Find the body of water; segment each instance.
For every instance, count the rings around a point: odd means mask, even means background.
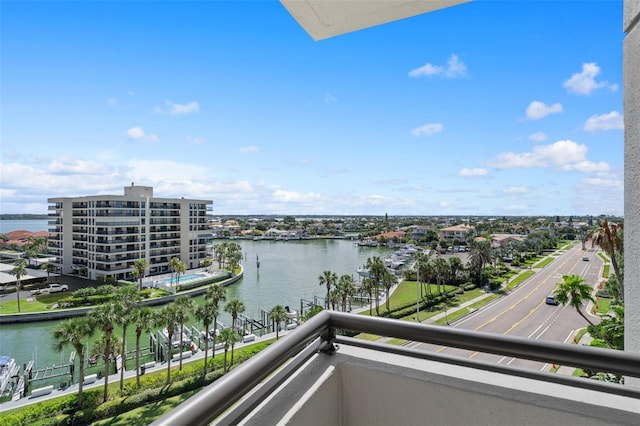
[[[47,219],[39,219],[35,220],[0,220],[0,233],[5,234],[12,231],[20,230],[24,230],[34,232],[43,231],[47,231],[49,227]]]
[[[356,269],[364,265],[369,257],[384,256],[388,249],[373,247],[360,247],[350,240],[327,239],[329,240],[268,241],[234,240],[242,247],[244,274],[243,279],[227,287],[227,301],[238,297],[246,306],[245,315],[255,318],[260,318],[261,310],[269,311],[275,305],[289,306],[300,311],[300,299],[313,300],[314,296],[325,298],[326,286],[319,286],[319,276],[326,270],[334,271],[338,276],[347,274],[358,280]],[[0,354],[13,356],[20,365],[34,359],[37,369],[68,362],[71,347],[61,351],[54,350],[53,334],[57,321],[0,326]],[[220,319],[224,324],[231,324],[230,316],[222,311]],[[134,332],[128,331],[128,336],[133,339]],[[142,341],[145,345],[149,337],[143,337]],[[194,315],[191,315],[191,323],[195,324]],[[133,343],[129,343],[129,348],[134,348]],[[256,266],[259,259],[260,267]],[[101,334],[97,331],[95,337]]]

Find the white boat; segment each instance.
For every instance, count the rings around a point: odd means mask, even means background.
[[[9,356],[0,355],[0,396],[4,394],[10,384],[14,383],[14,379],[18,374],[19,368],[14,359]],[[9,390],[13,391],[11,388]]]
[[[287,318],[291,320],[296,320],[297,318],[297,311],[296,311],[292,309],[288,306],[285,306],[285,310]]]
[[[356,271],[360,277],[364,278],[368,278],[370,277],[370,273],[368,269],[363,266],[363,267],[357,269]]]

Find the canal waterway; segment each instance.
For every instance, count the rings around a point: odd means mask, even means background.
[[[246,305],[245,315],[255,318],[260,318],[262,309],[267,311],[278,304],[300,310],[300,299],[313,300],[315,296],[324,297],[327,288],[319,285],[319,276],[326,270],[331,270],[339,276],[347,274],[358,280],[356,269],[364,265],[369,257],[382,256],[389,250],[382,248],[357,246],[353,240],[341,239],[275,241],[271,240],[233,240],[242,247],[244,274],[243,279],[227,287],[227,300],[238,298]],[[35,367],[40,368],[68,363],[70,348],[60,351],[54,350],[53,334],[57,321],[31,323],[0,326],[0,354],[12,356],[21,365],[31,360],[35,361]],[[42,223],[44,229],[34,226],[19,228],[37,231],[46,229],[46,221],[33,221]],[[223,312],[220,319],[225,325],[231,322],[228,313]],[[134,333],[130,328],[127,334],[132,339]],[[213,240],[214,244],[229,240]],[[148,342],[146,335],[141,342]],[[256,266],[259,259],[260,267]],[[129,348],[135,347],[130,343]]]

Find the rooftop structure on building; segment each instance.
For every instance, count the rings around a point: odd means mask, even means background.
[[[148,265],[148,276],[169,272],[169,260],[177,256],[190,269],[198,267],[206,255],[206,244],[210,236],[206,215],[213,204],[212,200],[154,197],[153,187],[132,185],[124,188],[124,195],[92,195],[76,197],[49,198],[49,252],[56,257],[63,274],[75,274],[96,280],[115,280],[132,278],[133,264],[137,259],[145,259]]]

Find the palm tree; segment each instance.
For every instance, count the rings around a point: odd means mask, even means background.
[[[239,336],[235,329],[231,328],[226,328],[221,331],[220,337],[224,345],[224,355],[223,372],[227,372],[233,362],[233,349],[235,344],[238,340]],[[229,347],[231,347],[231,362],[227,366],[227,355]]]
[[[441,286],[449,270],[449,266],[447,261],[444,258],[440,257],[433,260],[433,264],[435,269],[436,275],[437,292],[442,294]]]
[[[186,264],[179,260],[176,263],[175,267],[176,281],[176,291],[180,290],[179,289],[179,284],[180,274],[185,272],[186,270]]]
[[[362,279],[362,281],[361,290],[367,293],[369,297],[369,314],[371,317],[372,313],[373,296],[374,290],[374,285],[375,285],[372,279],[368,277]]]
[[[619,267],[616,256],[616,252],[623,253],[623,243],[622,236],[623,224],[617,224],[610,222],[605,218],[602,221],[599,229],[590,232],[585,236],[585,240],[591,239],[592,246],[597,245],[607,252],[611,260],[611,263],[615,273],[619,289],[620,297],[621,301],[624,301],[624,280]]]
[[[122,327],[122,339],[121,343],[122,349],[122,363],[120,373],[120,390],[123,391],[124,377],[124,372],[126,369],[126,331],[127,327],[132,320],[132,310],[141,299],[141,297],[134,285],[128,285],[123,287],[119,287],[116,291],[114,297],[114,302],[118,304],[118,309],[121,313],[118,322]]]
[[[585,282],[583,278],[577,275],[563,275],[563,282],[557,284],[557,288],[554,294],[558,302],[564,305],[567,304],[575,308],[578,314],[589,323],[602,340],[611,348],[613,348],[612,344],[600,331],[595,325],[581,310],[583,304],[588,301],[595,302],[592,295],[593,289]]]
[[[227,303],[225,307],[225,311],[231,314],[232,318],[232,328],[237,329],[236,321],[239,314],[245,312],[245,306],[243,302],[238,299],[232,299]]]
[[[118,304],[113,302],[111,302],[98,306],[89,313],[89,320],[92,326],[101,329],[104,334],[105,343],[104,348],[103,355],[105,362],[104,381],[103,402],[106,402],[108,398],[108,380],[110,369],[110,363],[112,351],[112,338],[114,327],[122,314]]]
[[[209,344],[209,332],[211,324],[215,322],[219,313],[219,308],[218,304],[206,299],[205,303],[197,307],[195,313],[197,319],[202,322],[205,328],[205,341],[204,366],[203,375],[207,374],[208,363],[207,363]],[[214,353],[215,351],[215,330],[214,332]]]
[[[390,290],[393,286],[393,285],[397,284],[397,279],[392,272],[385,268],[382,277],[382,285],[384,288],[386,297],[385,304],[387,311],[390,311]]]
[[[336,283],[338,279],[337,274],[331,271],[327,270],[323,272],[323,274],[319,276],[319,286],[326,286],[325,308],[329,309],[330,299],[330,293],[331,289]]]
[[[135,276],[139,279],[139,283],[138,290],[142,290],[142,279],[144,278],[145,272],[148,266],[148,262],[144,259],[142,258],[136,260],[133,265],[133,270],[134,276]]]
[[[166,326],[167,332],[167,352],[166,356],[167,362],[167,384],[171,384],[171,366],[173,343],[173,336],[178,324],[178,312],[175,303],[171,303],[161,309],[157,317],[157,324]]]
[[[282,305],[276,305],[270,310],[268,314],[270,319],[271,319],[275,326],[276,332],[276,341],[279,337],[279,327],[281,323],[286,321],[287,317],[287,313],[285,309]]]
[[[26,268],[26,261],[23,259],[19,259],[14,263],[14,267],[8,272],[16,277],[16,293],[17,297],[18,313],[22,312],[21,311],[20,302],[20,292],[22,288],[21,283],[21,278],[27,275]]]
[[[143,332],[150,332],[150,330],[155,321],[154,318],[154,311],[150,308],[146,306],[141,306],[134,309],[132,313],[132,321],[135,325],[136,337],[136,379],[137,387],[140,388],[140,339]]]
[[[340,277],[340,278],[337,284],[337,291],[342,304],[342,312],[346,311],[347,304],[347,300],[353,296],[356,292],[356,288],[352,276],[345,274]]]
[[[174,276],[179,268],[179,264],[181,263],[180,259],[178,257],[174,257],[169,260],[168,265],[168,266],[171,271],[171,285],[173,285],[173,282]]]
[[[203,267],[207,268],[207,272],[211,272],[211,267],[213,263],[212,259],[206,258],[201,263]]]
[[[220,302],[226,300],[226,288],[219,284],[212,284],[207,290],[205,294],[205,299],[211,302],[215,306],[213,322],[214,329],[213,330],[213,342],[212,357],[215,356],[217,332],[217,318],[219,314]]]
[[[84,317],[75,317],[59,323],[53,333],[55,341],[56,348],[59,352],[67,345],[73,345],[79,359],[78,400],[78,407],[82,407],[83,399],[84,368],[85,360],[85,346],[82,342],[83,339],[93,334],[93,329],[89,321]]]
[[[45,262],[47,263],[42,264],[40,268],[46,270],[47,274],[47,284],[51,283],[50,282],[50,275],[51,273],[56,271],[57,270],[57,266],[54,264],[49,262]]]
[[[492,263],[494,256],[492,250],[490,241],[486,240],[479,241],[474,241],[471,245],[471,249],[469,253],[469,259],[476,276],[477,284],[482,284],[482,275],[485,265]]]
[[[174,302],[176,306],[177,312],[176,319],[180,326],[180,342],[179,365],[179,370],[182,370],[183,352],[183,345],[184,327],[185,323],[189,320],[189,312],[193,307],[193,301],[187,296],[180,296]]]
[[[379,316],[380,315],[379,308],[379,290],[383,275],[386,268],[381,258],[377,256],[372,257],[374,258],[368,258],[366,264],[366,268],[368,269],[370,277],[372,278],[374,285],[375,296],[376,302],[376,315]]]
[[[460,257],[453,257],[449,258],[449,279],[450,283],[455,284],[458,282],[458,273],[464,270],[464,266]]]

